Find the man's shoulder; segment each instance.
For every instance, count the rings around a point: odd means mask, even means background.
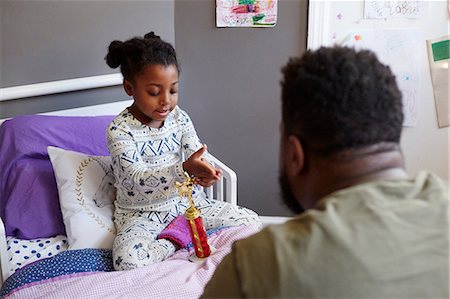
[[[255,259],[265,259],[272,255],[283,246],[290,246],[291,241],[296,238],[299,241],[306,236],[303,232],[308,231],[307,226],[308,221],[305,221],[302,216],[298,216],[289,220],[284,223],[280,224],[269,225],[259,232],[245,239],[235,242],[234,247],[239,254],[246,255],[249,256],[244,258]],[[255,248],[264,248],[264,250],[260,250],[254,251]]]
[[[417,175],[414,181],[417,186],[420,186],[422,191],[427,192],[431,191],[438,192],[443,192],[445,194],[448,200],[448,192],[450,188],[450,182],[437,175],[436,174],[429,171],[422,171],[417,174]]]
[[[317,209],[323,210],[332,206],[344,206],[347,208],[354,207],[361,211],[361,206],[370,205],[386,205],[384,204],[400,201],[405,205],[411,204],[415,205],[415,201],[419,200],[423,201],[448,199],[449,186],[449,182],[434,174],[428,171],[420,171],[414,178],[394,180],[383,180],[364,183],[336,191],[321,199],[316,206]]]
[[[279,297],[283,293],[282,286],[291,288],[291,284],[286,275],[287,272],[293,274],[292,270],[299,265],[303,255],[300,244],[305,244],[302,235],[297,233],[299,228],[303,226],[302,220],[297,217],[282,224],[270,225],[259,232],[245,239],[235,242],[233,246],[232,259],[234,266],[237,270],[240,280],[241,287],[249,297]]]

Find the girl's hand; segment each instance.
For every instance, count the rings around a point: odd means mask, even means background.
[[[196,179],[196,183],[204,187],[209,187],[215,183],[216,181],[220,179],[220,171],[209,164],[202,156],[206,152],[207,146],[205,145],[197,151],[188,158],[183,164],[183,169],[188,172],[189,175],[193,175]]]

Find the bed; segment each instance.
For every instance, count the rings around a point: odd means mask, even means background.
[[[190,262],[189,258],[194,252],[191,244],[180,250],[163,262],[146,267],[129,271],[113,271],[111,249],[115,231],[112,219],[114,190],[105,137],[106,127],[113,117],[131,103],[127,102],[100,105],[79,109],[72,109],[39,115],[20,116],[3,122],[0,127],[0,217],[0,234],[1,298],[142,298],[198,298],[217,265],[230,250],[234,241],[252,235],[258,231],[257,226],[239,227],[225,227],[208,231],[209,242],[215,249],[211,256],[198,262]],[[210,156],[210,160],[223,171],[223,179],[205,192],[209,197],[237,204],[237,183],[236,174],[217,158]]]

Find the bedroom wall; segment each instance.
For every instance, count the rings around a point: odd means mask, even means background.
[[[175,38],[177,51],[181,61],[181,72],[180,105],[188,111],[203,142],[207,143],[210,151],[236,171],[238,176],[238,203],[251,208],[263,215],[291,215],[280,202],[277,179],[278,175],[278,153],[280,110],[280,89],[279,82],[281,78],[280,68],[287,62],[288,57],[301,55],[306,48],[307,16],[307,1],[280,0],[278,10],[278,24],[273,28],[215,28],[215,1],[184,0],[175,2]]]
[[[115,73],[119,72],[109,68],[104,61],[108,44],[114,39],[123,40],[153,30],[170,42],[174,42],[174,0],[146,1],[85,1],[81,0],[71,1],[17,1],[1,0],[0,5],[0,88],[36,83]],[[29,114],[52,110],[56,110],[88,105],[119,101],[127,98],[121,86],[113,86],[75,92],[0,102],[0,118],[21,114]]]
[[[416,18],[364,19],[364,0],[355,1],[333,1],[315,2],[311,10],[317,9],[317,16],[321,17],[322,23],[316,28],[311,28],[317,38],[317,43],[311,46],[329,45],[342,43],[348,40],[348,36],[353,32],[361,33],[364,39],[367,32],[379,32],[385,29],[385,34],[390,31],[403,30],[407,34],[408,30],[414,30],[414,41],[418,46],[409,48],[403,53],[410,54],[406,51],[413,51],[418,56],[412,63],[402,57],[398,58],[393,54],[407,44],[399,38],[387,43],[386,51],[378,51],[381,60],[394,62],[399,61],[405,64],[405,71],[417,69],[417,80],[415,88],[410,90],[416,94],[417,123],[412,126],[403,126],[401,144],[405,160],[405,166],[411,178],[423,170],[428,170],[448,180],[450,176],[450,127],[439,127],[427,51],[427,40],[450,35],[450,18],[448,12],[448,4],[446,0],[432,1],[423,1],[423,16]],[[373,44],[384,44],[386,40],[380,39]]]
[[[58,80],[117,73],[107,67],[103,60],[109,43],[113,39],[124,39],[153,30],[170,42],[175,44],[182,61],[182,91],[180,104],[190,112],[203,139],[210,147],[211,151],[236,170],[239,177],[239,199],[241,204],[246,205],[265,215],[289,215],[288,211],[277,201],[279,197],[277,184],[278,154],[279,92],[280,68],[289,56],[300,55],[306,47],[307,1],[280,0],[279,21],[275,28],[257,29],[242,28],[236,29],[215,28],[215,0],[92,1],[19,1],[1,0],[0,7],[0,88]],[[121,86],[107,87],[14,100],[0,101],[0,119],[25,114],[30,114],[119,101],[126,99]]]
[[[103,61],[107,46],[112,39],[124,39],[153,30],[175,45],[181,59],[181,90],[180,105],[190,113],[202,138],[209,146],[211,151],[236,171],[239,179],[239,202],[265,215],[289,215],[288,211],[277,201],[279,197],[277,181],[278,157],[278,125],[280,117],[280,68],[290,56],[299,55],[306,49],[307,0],[280,0],[278,25],[273,28],[215,28],[215,0],[93,1],[22,1],[0,0],[0,88],[33,83],[115,73]],[[420,169],[430,169],[444,177],[449,177],[449,128],[438,129],[431,92],[430,81],[425,81],[428,102],[422,108],[419,126],[405,129],[402,142],[409,172],[413,175]],[[121,85],[82,91],[9,101],[0,101],[0,118],[125,100]],[[427,19],[417,21],[431,37],[446,29],[434,17],[445,10],[433,8]],[[331,26],[314,35],[320,36],[334,28],[335,10],[328,8],[316,18]],[[345,7],[342,2],[337,6],[341,10],[347,8],[357,18],[349,20],[349,24],[356,24],[361,12],[359,1],[347,1]],[[325,36],[321,42],[325,44],[329,37]],[[327,6],[336,5],[330,1]]]

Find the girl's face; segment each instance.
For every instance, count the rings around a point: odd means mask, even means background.
[[[132,81],[124,80],[124,89],[129,96],[133,96],[134,102],[131,110],[134,115],[142,122],[152,127],[160,128],[171,111],[176,107],[178,100],[178,68],[174,65],[165,66],[159,64],[155,65],[148,65],[141,74],[134,77]],[[137,112],[138,116],[133,112]]]

